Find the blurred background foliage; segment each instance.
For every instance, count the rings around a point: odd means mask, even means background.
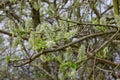
[[[115,80],[120,78],[120,65],[119,67],[120,59],[120,35],[119,26],[120,19],[119,12],[120,8],[119,4],[119,0],[61,0],[1,0],[0,3],[0,80]],[[117,18],[114,16],[117,15]]]

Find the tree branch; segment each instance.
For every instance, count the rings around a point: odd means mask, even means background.
[[[24,65],[33,61],[41,55],[44,54],[51,52],[54,52],[62,50],[77,43],[82,41],[86,39],[89,39],[94,37],[101,36],[107,34],[111,34],[116,32],[116,30],[112,30],[112,31],[103,32],[94,34],[91,34],[78,39],[79,40],[77,40],[73,42],[71,42],[63,46],[61,46],[57,48],[47,49],[43,51],[38,51],[39,53],[33,56],[29,59],[20,64],[19,64],[14,67],[19,67]]]
[[[119,64],[114,63],[108,60],[99,58],[95,56],[93,56],[89,59],[95,59],[100,62],[106,64],[113,66],[118,66]]]
[[[100,14],[102,15],[106,13],[106,12],[113,8],[113,6],[109,6],[105,11]]]
[[[13,34],[6,31],[0,30],[0,33],[7,35],[11,37],[13,36]],[[22,39],[27,40],[29,39],[25,37],[21,37]],[[14,37],[16,37],[18,36],[14,34]]]
[[[74,21],[67,20],[60,18],[58,19],[60,20],[72,23],[80,25],[84,25],[97,26],[102,26],[106,27],[109,26],[107,27],[118,28],[114,25],[108,24],[109,25],[98,24],[86,23],[82,23]]]

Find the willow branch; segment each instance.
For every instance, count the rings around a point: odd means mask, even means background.
[[[109,27],[118,28],[114,25],[108,24],[109,25],[98,24],[86,23],[82,23],[74,21],[67,20],[60,18],[58,19],[60,20],[72,23],[79,25],[85,25],[96,26],[100,26]]]
[[[102,15],[106,13],[106,12],[113,8],[113,6],[109,6],[105,11],[100,14]]]
[[[100,32],[102,33],[91,34],[78,39],[79,40],[77,40],[73,42],[71,42],[63,46],[61,46],[57,48],[47,49],[43,51],[39,51],[39,53],[33,56],[29,59],[20,64],[15,66],[15,67],[19,67],[24,65],[33,61],[41,55],[44,54],[51,52],[54,52],[62,50],[68,47],[80,42],[86,39],[89,39],[94,37],[101,36],[107,34],[111,34],[116,32],[116,30],[112,30],[114,31]]]
[[[102,49],[110,42],[116,37],[120,30],[118,28],[117,32],[112,35],[109,40],[102,44],[100,48],[96,49],[94,54],[98,52]]]
[[[7,35],[11,37],[14,35],[14,37],[17,37],[17,35],[10,33],[6,31],[0,30],[0,33]],[[28,40],[28,38],[24,37],[20,37],[24,40]]]
[[[97,59],[95,60],[108,65],[115,66],[120,65],[118,64],[117,64],[108,60],[99,58],[95,56],[93,56],[89,59]]]

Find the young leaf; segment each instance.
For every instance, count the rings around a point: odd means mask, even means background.
[[[6,62],[8,63],[10,60],[10,55],[7,54],[6,57]]]
[[[33,45],[32,45],[35,50],[38,50],[46,48],[46,41],[44,41],[40,38],[38,37],[34,39],[34,41]]]
[[[71,61],[73,56],[72,53],[73,52],[71,48],[70,47],[68,48],[67,49],[66,53],[64,53],[64,59],[65,57],[64,61]]]
[[[108,51],[108,47],[105,47],[103,50],[103,57],[105,58],[107,55]]]
[[[13,31],[15,27],[15,25],[14,21],[10,20],[8,20],[7,25],[8,26],[10,31]]]
[[[47,60],[46,56],[45,55],[41,55],[40,58],[42,62],[46,62]]]
[[[20,42],[20,37],[17,37],[13,42],[12,44],[13,48],[16,48]]]
[[[62,63],[63,61],[61,55],[59,55],[56,57],[59,62]]]
[[[61,72],[65,71],[69,66],[70,63],[71,65],[71,62],[63,62],[62,64],[61,62],[60,68],[59,68]]]
[[[38,11],[40,7],[38,3],[36,2],[34,2],[33,7],[36,11]]]
[[[33,25],[32,23],[32,19],[28,18],[27,18],[25,22],[25,31],[29,32]]]
[[[50,41],[46,41],[47,44],[45,45],[49,48],[50,48],[56,45],[56,43],[52,40]]]
[[[24,35],[25,33],[26,35],[26,32],[19,29],[15,29],[13,32],[18,34],[20,36]]]

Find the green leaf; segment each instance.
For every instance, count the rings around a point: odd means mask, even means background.
[[[55,15],[54,14],[54,11],[51,5],[50,6],[48,9],[47,13],[51,16]]]
[[[64,38],[68,39],[68,40],[74,36],[75,36],[76,32],[77,34],[77,29],[72,29],[71,31],[67,32],[64,34]]]
[[[40,6],[39,6],[38,2],[34,2],[33,4],[33,8],[37,11],[39,10]]]
[[[71,62],[63,62],[62,64],[61,62],[60,68],[59,68],[61,72],[65,71],[69,66],[70,63],[71,65]]]
[[[37,50],[43,49],[47,47],[46,45],[46,41],[44,41],[40,38],[39,37],[34,39],[33,47],[36,51]]]
[[[7,25],[8,26],[10,31],[13,31],[15,27],[15,25],[14,21],[10,20],[8,20]]]
[[[49,48],[50,48],[56,45],[56,43],[52,40],[46,41],[47,44],[45,45]]]
[[[26,32],[19,29],[14,29],[13,33],[14,31],[14,35],[16,33],[18,33],[19,36],[21,36],[25,34],[26,34]]]
[[[101,26],[98,26],[97,30],[98,29],[100,31],[105,31],[105,28]]]
[[[46,56],[45,55],[41,55],[40,58],[42,62],[46,62],[47,60]]]
[[[72,69],[76,69],[77,68],[77,64],[75,63],[71,63],[70,66]]]
[[[20,37],[17,37],[14,41],[13,39],[12,47],[15,48],[20,44]]]
[[[25,31],[29,32],[33,26],[32,21],[32,19],[28,18],[27,18],[25,22]]]
[[[63,37],[65,33],[63,32],[58,32],[57,36],[56,37],[56,41],[59,41],[64,39],[64,37]]]
[[[85,54],[85,45],[81,45],[79,48],[78,54],[79,53],[77,57],[78,61],[78,62],[83,60],[87,58]]]
[[[91,19],[93,20],[91,20],[93,24],[98,24],[99,22],[97,19],[93,18]]]
[[[105,58],[102,52],[102,55],[101,53],[97,53],[96,56],[100,58]]]
[[[66,53],[64,53],[64,59],[65,57],[64,61],[71,61],[73,56],[72,52],[73,52],[71,47],[68,47]]]
[[[8,63],[10,60],[10,55],[7,54],[6,57],[6,62]]]
[[[107,56],[108,51],[108,47],[106,47],[103,49],[104,50],[96,54],[97,57],[102,58],[106,58]]]
[[[60,71],[64,71],[68,68],[76,69],[77,68],[77,64],[69,61],[61,63],[60,67]]]
[[[103,50],[103,56],[104,58],[107,57],[108,49],[108,47],[105,47]]]
[[[59,62],[62,63],[63,61],[61,55],[59,55],[56,57]]]
[[[46,61],[53,61],[54,57],[50,54],[48,54],[46,59],[48,60]]]

